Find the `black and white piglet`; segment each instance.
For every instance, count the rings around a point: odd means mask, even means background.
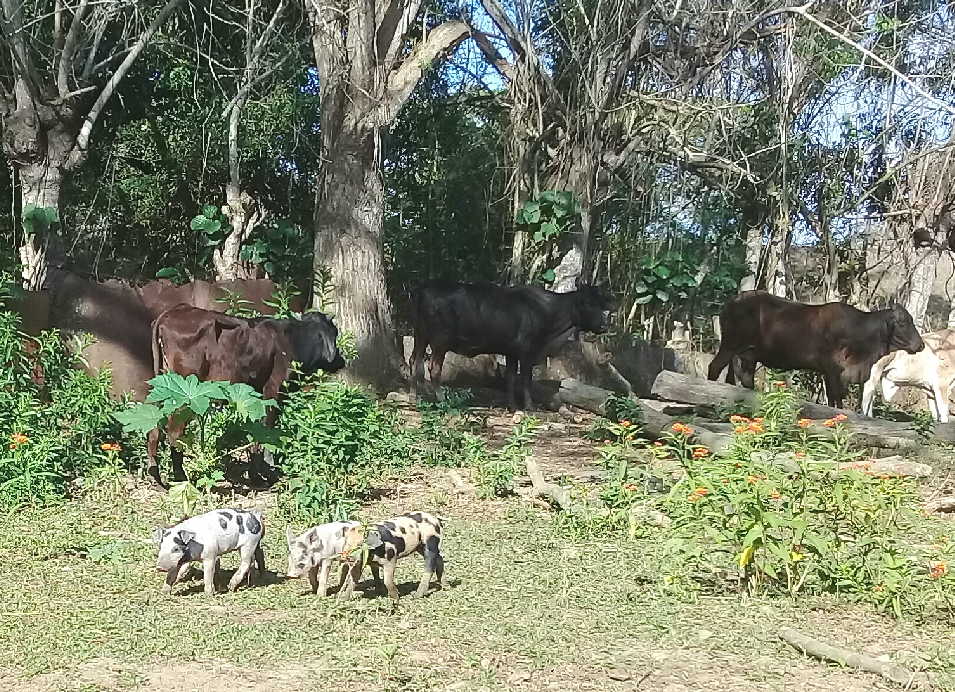
[[[160,545],[157,568],[167,574],[163,591],[168,593],[181,575],[185,576],[191,562],[202,561],[203,565],[204,591],[208,594],[214,594],[214,575],[221,555],[236,550],[240,551],[240,564],[229,583],[229,590],[234,591],[248,573],[251,582],[250,568],[254,557],[260,575],[264,573],[265,561],[261,543],[265,530],[260,512],[231,509],[220,509],[189,518],[168,529],[157,529],[154,538]]]
[[[368,550],[367,561],[371,568],[376,585],[381,586],[380,569],[384,574],[384,585],[393,601],[397,602],[399,596],[394,577],[397,560],[416,552],[424,557],[425,569],[415,595],[421,597],[427,594],[433,575],[440,588],[444,567],[444,560],[440,550],[442,521],[439,517],[423,512],[410,512],[373,525],[367,533],[364,542]],[[340,598],[349,598],[359,581],[364,564],[359,559],[349,571],[350,578],[339,593]]]

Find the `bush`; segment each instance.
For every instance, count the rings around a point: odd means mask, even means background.
[[[528,452],[528,447],[536,435],[539,421],[532,417],[523,417],[512,430],[502,448],[476,460],[478,496],[484,498],[509,495],[513,491],[513,479],[524,465]]]
[[[304,523],[316,523],[348,518],[357,510],[359,502],[368,492],[372,478],[385,466],[406,464],[412,449],[412,436],[403,430],[396,414],[381,407],[360,389],[316,375],[305,379],[301,388],[289,395],[283,405],[280,421],[281,439],[279,462],[285,477],[281,485],[280,506],[289,518]]]
[[[676,461],[686,473],[658,504],[672,520],[666,542],[669,557],[665,566],[669,583],[693,589],[725,590],[734,578],[749,593],[781,593],[793,597],[809,593],[836,593],[898,615],[923,612],[932,607],[952,609],[954,579],[947,566],[955,554],[948,541],[936,536],[922,548],[913,547],[912,534],[933,530],[918,513],[919,499],[912,479],[876,477],[865,472],[865,465],[836,471],[836,464],[857,458],[849,449],[851,433],[840,416],[824,423],[832,432],[824,437],[814,432],[811,421],[795,419],[795,395],[781,381],[762,397],[758,417],[733,416],[735,442],[728,451],[717,457],[701,446],[690,444],[691,427],[675,424],[663,444],[653,448],[658,456]],[[640,496],[639,486],[631,485],[635,501]]]
[[[36,340],[21,334],[19,315],[8,311],[0,311],[0,459],[0,506],[10,509],[26,505],[41,505],[57,501],[66,495],[68,482],[75,478],[88,475],[108,462],[101,446],[110,444],[119,439],[120,428],[111,416],[117,405],[109,398],[110,374],[106,369],[94,376],[78,368],[80,360],[68,350],[55,330],[43,332]]]

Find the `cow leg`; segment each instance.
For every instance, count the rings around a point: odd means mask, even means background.
[[[529,359],[523,359],[518,362],[520,372],[519,377],[521,388],[522,405],[525,411],[530,411],[534,408],[531,394],[531,388],[533,368],[533,360]]]
[[[444,396],[441,387],[441,376],[446,351],[432,346],[432,357],[429,365],[429,369],[432,385],[434,387],[436,399],[443,402]]]
[[[835,372],[825,372],[824,377],[829,405],[836,408],[842,408],[845,394],[842,383],[841,377],[841,373]],[[883,392],[884,396],[888,396],[886,389],[887,382],[883,382]]]
[[[183,457],[182,450],[178,447],[178,442],[185,429],[186,423],[182,421],[177,421],[174,416],[170,416],[167,422],[167,438],[170,449],[170,454],[172,465],[172,479],[176,482],[181,482],[187,480],[183,465]]]
[[[505,379],[507,407],[512,412],[517,410],[516,397],[516,387],[518,375],[518,360],[516,357],[507,355],[505,359]]]
[[[714,381],[717,380],[724,369],[731,364],[734,354],[731,349],[724,347],[722,343],[708,368],[707,374],[708,380]],[[732,376],[732,366],[726,376],[729,383]]]
[[[416,334],[414,340],[414,344],[411,356],[409,360],[410,376],[410,391],[412,398],[417,398],[417,388],[419,380],[423,380],[424,376],[424,358],[427,345],[427,341]]]
[[[147,449],[148,463],[147,472],[157,486],[166,490],[168,486],[162,481],[157,457],[160,435],[160,431],[157,427],[149,432],[147,442]]]
[[[278,480],[271,453],[260,445],[255,444],[250,451],[250,460],[248,470],[249,485],[261,485],[270,486]],[[285,375],[285,370],[275,374],[263,387],[263,399],[270,399],[277,400],[280,387]],[[274,427],[278,416],[278,409],[274,407],[268,410],[262,424],[270,428]],[[280,375],[282,379],[278,379]]]
[[[744,387],[751,389],[755,389],[755,380],[756,360],[751,356],[745,356],[741,355],[736,358],[735,365],[738,369],[739,384]],[[731,364],[730,373],[735,369]]]

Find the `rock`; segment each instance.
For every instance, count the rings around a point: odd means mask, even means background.
[[[386,395],[385,400],[389,402],[402,403],[411,403],[411,398],[409,394],[401,392],[396,391],[392,391]]]
[[[508,683],[512,685],[517,684],[529,682],[531,679],[531,673],[528,671],[517,671],[508,676]]]
[[[608,671],[608,677],[613,680],[618,681],[628,681],[632,679],[632,675],[627,671],[623,669],[619,668],[615,668]]]

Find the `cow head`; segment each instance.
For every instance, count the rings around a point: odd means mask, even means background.
[[[599,334],[604,333],[609,329],[609,317],[613,306],[611,300],[597,287],[587,284],[580,284],[576,292],[576,306],[577,314],[574,326],[583,331],[587,331]]]
[[[331,319],[321,312],[308,312],[303,315],[300,321],[292,323],[289,333],[290,341],[295,352],[294,358],[300,362],[304,371],[309,374],[320,369],[329,372],[335,372],[345,367],[345,362],[337,346],[338,330]]]
[[[889,331],[889,341],[890,351],[903,350],[913,354],[922,351],[925,345],[917,329],[911,316],[905,308],[897,304],[890,309],[888,321]]]

